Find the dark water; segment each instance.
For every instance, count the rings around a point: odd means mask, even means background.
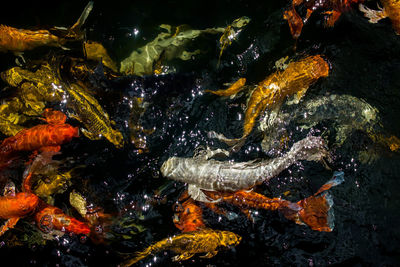
[[[223,99],[201,93],[205,89],[216,89],[241,77],[246,77],[249,84],[256,84],[272,72],[275,61],[283,57],[296,58],[308,54],[323,54],[329,61],[332,68],[329,77],[320,80],[307,91],[304,101],[326,94],[349,94],[363,99],[379,110],[382,126],[389,133],[400,137],[400,37],[395,35],[388,19],[378,24],[370,24],[356,8],[344,14],[333,29],[323,28],[322,17],[315,14],[304,28],[296,50],[286,22],[282,18],[282,11],[289,4],[285,1],[226,1],[205,2],[185,1],[96,1],[87,23],[88,39],[102,42],[115,60],[120,61],[134,49],[153,39],[160,24],[187,24],[196,29],[219,26],[224,27],[238,17],[247,16],[253,20],[224,54],[221,68],[217,69],[218,38],[207,40],[208,53],[188,63],[176,62],[177,73],[163,76],[129,77],[113,81],[96,91],[98,99],[126,136],[129,132],[124,122],[129,118],[129,107],[123,96],[143,96],[149,104],[141,122],[145,129],[155,127],[155,132],[148,136],[149,153],[137,154],[132,144],[119,151],[106,141],[92,141],[82,138],[64,146],[60,158],[72,157],[75,164],[83,164],[87,166],[73,182],[72,187],[56,198],[56,205],[67,209],[69,192],[75,188],[107,212],[122,212],[120,224],[114,225],[109,244],[94,244],[91,240],[81,241],[79,237],[66,235],[43,245],[28,241],[36,236],[30,233],[19,247],[1,247],[0,254],[16,266],[115,266],[131,253],[143,249],[153,242],[178,233],[172,221],[172,207],[185,185],[166,180],[159,173],[160,165],[170,156],[192,156],[197,145],[223,147],[222,143],[207,138],[207,132],[213,130],[231,137],[241,136],[242,122],[238,117],[247,98]],[[345,171],[345,182],[331,190],[334,198],[335,228],[331,233],[318,232],[286,220],[279,212],[259,211],[253,224],[234,207],[226,207],[238,216],[234,219],[221,218],[204,207],[204,217],[208,226],[217,229],[233,231],[244,238],[234,249],[219,252],[213,259],[202,259],[196,256],[182,263],[171,263],[171,252],[157,254],[157,261],[151,256],[140,262],[143,266],[245,266],[400,266],[400,159],[399,154],[378,146],[362,131],[354,131],[340,147],[332,148],[334,156],[333,169]],[[22,8],[20,3],[12,3],[14,12],[4,8],[0,11],[2,24],[23,28],[45,25],[69,25],[75,21],[85,4],[74,1],[62,3],[55,2],[39,5],[32,1]],[[296,201],[314,193],[333,174],[318,163],[305,162],[288,169],[258,189],[269,197],[277,197],[290,190],[289,200]],[[255,130],[240,152],[232,157],[236,160],[243,161],[268,157],[260,148],[261,136]],[[368,164],[358,162],[358,152],[373,149],[378,156],[376,160]],[[35,227],[22,220],[14,230],[21,238],[25,232],[35,233]],[[0,54],[1,72],[14,65],[14,57],[10,54]],[[317,124],[313,131],[333,130],[330,121]],[[293,143],[306,135],[292,127]],[[40,50],[27,53],[26,57],[40,57],[49,50]],[[139,233],[130,223],[141,225],[147,230]],[[156,191],[162,189],[160,199],[151,201]],[[140,33],[134,38],[131,33],[135,27]]]

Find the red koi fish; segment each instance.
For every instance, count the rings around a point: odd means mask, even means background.
[[[226,193],[222,193],[207,191],[203,191],[207,196],[213,199],[223,198],[222,200],[237,206],[241,208],[245,214],[249,215],[248,208],[275,210],[280,210],[287,219],[295,221],[297,224],[308,225],[311,229],[319,231],[324,231],[328,232],[332,231],[334,226],[332,212],[331,208],[333,204],[330,194],[326,191],[344,181],[343,172],[335,172],[333,178],[321,187],[314,195],[295,203],[279,198],[268,198],[252,191],[247,192],[242,190],[230,194]]]
[[[65,123],[66,116],[62,112],[49,109],[46,109],[43,115],[45,116],[44,120],[48,122],[48,124],[38,125],[31,128],[22,130],[14,136],[4,139],[0,146],[0,158],[2,162],[6,161],[17,152],[24,151],[39,151],[58,152],[60,149],[60,145],[70,141],[74,137],[79,137],[79,132],[78,128]]]
[[[283,18],[288,21],[291,33],[294,39],[298,39],[301,33],[303,25],[309,18],[314,11],[320,9],[327,10],[323,13],[326,15],[325,20],[325,26],[329,27],[333,27],[336,22],[344,11],[350,10],[351,5],[364,2],[364,0],[292,0],[292,4],[290,8],[284,12]],[[300,15],[296,11],[295,6],[303,5],[307,11],[305,19],[302,19]]]

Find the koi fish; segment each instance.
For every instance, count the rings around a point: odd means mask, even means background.
[[[217,138],[229,145],[234,145],[233,150],[238,150],[241,146],[246,138],[251,132],[260,113],[264,111],[266,108],[270,109],[278,107],[284,100],[287,96],[295,95],[299,100],[305,93],[310,85],[322,77],[327,77],[329,73],[329,65],[320,55],[305,57],[299,61],[289,63],[287,67],[284,71],[278,71],[272,74],[260,83],[252,93],[249,99],[246,107],[242,137],[238,139],[229,139],[214,132],[209,133],[209,137]]]
[[[214,91],[210,90],[205,90],[205,92],[208,92],[216,95],[223,96],[230,96],[235,94],[241,91],[246,82],[246,78],[240,78],[227,89]]]
[[[176,227],[183,232],[189,232],[198,230],[206,228],[202,215],[202,210],[200,206],[196,204],[196,203],[193,199],[189,197],[189,196],[186,190],[181,196],[178,203],[174,205],[173,209],[174,209],[175,213],[173,219],[173,221]],[[179,203],[185,200],[182,204]]]
[[[208,229],[198,231],[188,232],[164,239],[150,246],[142,252],[138,252],[134,258],[126,261],[120,266],[130,266],[144,258],[152,254],[165,250],[170,250],[179,254],[171,259],[174,261],[180,261],[189,259],[198,253],[207,253],[202,258],[210,258],[216,255],[221,248],[226,247],[233,247],[239,244],[241,240],[240,236],[232,232]]]
[[[77,21],[73,26],[68,29],[64,29],[59,27],[55,27],[48,30],[43,29],[35,31],[24,29],[19,29],[4,25],[0,25],[0,51],[3,52],[11,51],[15,53],[20,53],[27,50],[31,50],[43,46],[62,47],[69,40],[77,40],[81,39],[85,36],[80,29],[87,18],[93,7],[93,1],[90,1]]]
[[[250,18],[244,16],[233,21],[230,25],[226,27],[219,41],[220,45],[220,51],[217,65],[217,69],[220,65],[220,62],[223,52],[226,48],[232,44],[232,40],[234,40],[241,31],[243,27],[244,27],[250,22]]]
[[[332,196],[326,191],[344,181],[344,172],[335,172],[331,180],[324,184],[314,195],[295,203],[279,198],[269,198],[252,191],[243,191],[243,190],[232,193],[204,192],[208,197],[215,200],[221,198],[223,202],[227,202],[242,208],[245,214],[249,214],[246,210],[250,208],[272,210],[280,210],[287,219],[295,221],[297,224],[308,225],[312,230],[331,232],[334,227],[332,206],[333,206]]]
[[[134,51],[130,55],[130,56],[121,61],[119,72],[126,75],[137,75],[141,76],[146,75],[150,75],[154,73],[154,67],[156,67],[156,73],[161,74],[162,72],[161,63],[165,61],[169,61],[173,59],[180,59],[186,61],[192,59],[192,56],[200,53],[200,50],[190,51],[186,51],[185,48],[194,40],[204,35],[217,34],[223,33],[226,29],[221,27],[215,28],[209,28],[201,30],[190,29],[184,25],[176,27],[163,24],[159,27],[168,31],[166,32],[162,32],[155,37],[155,39]],[[177,28],[174,33],[173,28]]]
[[[60,145],[70,141],[74,137],[79,137],[78,128],[77,128],[65,123],[65,115],[58,111],[45,110],[44,116],[50,116],[44,119],[50,124],[38,125],[28,129],[25,129],[19,132],[14,136],[4,139],[0,146],[0,157],[6,158],[13,153],[21,151],[47,151],[58,152],[60,149]]]
[[[53,230],[56,230],[70,233],[89,235],[91,231],[89,225],[74,218],[65,214],[62,210],[54,206],[48,204],[43,201],[40,201],[39,210],[34,214],[34,219],[39,229],[47,234]]]
[[[109,116],[102,108],[96,99],[88,93],[85,87],[80,83],[72,83],[67,88],[67,93],[71,97],[68,104],[75,111],[80,111],[76,114],[70,114],[70,117],[74,118],[84,124],[86,129],[82,129],[82,133],[88,138],[92,140],[98,140],[104,137],[112,143],[118,148],[122,148],[124,144],[124,140],[121,132],[112,128],[114,122],[110,120]]]
[[[164,177],[189,184],[188,188],[189,194],[194,200],[205,202],[210,202],[204,195],[200,189],[209,191],[232,192],[251,188],[278,175],[281,172],[293,164],[301,160],[316,161],[320,160],[327,155],[323,139],[320,137],[309,136],[295,143],[292,147],[289,152],[280,157],[275,158],[271,160],[264,160],[257,162],[238,162],[209,160],[198,158],[185,158],[173,157],[164,162],[161,167],[161,172]]]
[[[15,193],[15,187],[13,183],[9,183],[6,187],[4,191],[4,196],[0,196],[0,219],[7,220],[5,224],[0,227],[0,236],[4,234],[7,230],[14,227],[19,220],[19,219],[27,216],[33,214],[38,206],[40,199],[35,195],[29,192],[25,192]]]
[[[288,21],[289,27],[292,35],[294,39],[298,39],[301,33],[303,26],[303,24],[307,22],[311,15],[314,11],[319,9],[328,10],[323,13],[326,15],[325,20],[325,26],[329,27],[333,27],[336,22],[341,16],[342,12],[346,11],[350,9],[352,4],[363,2],[365,0],[309,0],[292,0],[292,4],[290,8],[284,12],[283,18]],[[303,4],[307,11],[305,19],[303,20],[296,10],[295,7]]]
[[[362,4],[359,5],[359,10],[364,13],[364,16],[368,18],[370,23],[376,23],[381,19],[388,17],[391,21],[394,29],[397,35],[400,35],[400,2],[396,0],[380,0],[381,4],[382,2],[383,8],[379,8],[379,10],[374,10],[370,9]]]

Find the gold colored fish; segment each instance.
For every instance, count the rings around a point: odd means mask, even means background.
[[[70,114],[70,116],[81,122],[86,127],[81,131],[86,137],[92,140],[98,140],[104,137],[112,143],[118,148],[124,147],[122,133],[112,128],[114,122],[110,120],[109,116],[102,108],[96,99],[92,95],[91,96],[80,82],[69,84],[67,92],[70,97],[68,104],[78,114]]]
[[[171,259],[174,261],[186,260],[198,253],[206,253],[205,255],[200,257],[209,258],[215,256],[220,248],[227,247],[233,247],[239,244],[241,240],[240,236],[232,232],[208,229],[200,230],[199,231],[187,232],[171,237],[162,240],[150,246],[142,252],[137,253],[135,257],[123,263],[121,266],[130,266],[151,254],[166,250],[170,250],[179,254]]]
[[[283,102],[286,97],[296,95],[297,100],[303,96],[311,84],[322,77],[327,77],[329,73],[329,64],[319,55],[306,57],[296,62],[291,62],[284,71],[278,71],[270,75],[266,79],[259,83],[252,93],[248,101],[245,113],[243,132],[241,139],[228,139],[224,137],[218,137],[223,141],[230,145],[241,144],[251,132],[260,113],[264,111],[266,108],[271,109],[278,107]]]
[[[227,47],[231,45],[233,40],[235,40],[238,34],[239,34],[243,27],[244,27],[250,22],[250,18],[244,16],[233,21],[232,24],[228,25],[225,29],[219,41],[221,49],[220,50],[217,66],[217,68],[219,67],[221,58],[224,51]]]
[[[230,96],[235,94],[241,91],[246,82],[246,79],[244,78],[240,78],[228,88],[224,90],[219,90],[215,91],[209,90],[205,90],[205,92],[207,92],[215,94],[221,96]]]
[[[15,67],[1,73],[1,78],[7,83],[11,86],[16,87],[20,87],[22,90],[21,95],[27,94],[31,94],[41,101],[52,102],[58,102],[62,100],[64,92],[62,88],[62,82],[58,78],[53,67],[49,63],[45,62],[45,63],[39,66],[41,67],[34,71],[30,71],[26,69],[19,67]]]
[[[11,86],[16,87],[16,96],[10,99],[8,99],[0,105],[0,131],[6,135],[14,135],[25,127],[21,126],[32,116],[37,117],[43,112],[46,106],[46,102],[58,102],[62,100],[62,96],[64,92],[61,88],[61,83],[54,75],[50,66],[47,64],[43,65],[34,72],[19,67],[15,67],[1,73],[1,78]]]
[[[368,131],[368,134],[371,139],[376,143],[379,143],[389,148],[391,151],[395,152],[399,150],[400,148],[400,139],[397,137],[393,135],[389,136],[389,137],[383,134],[377,134],[372,131]]]
[[[78,168],[82,168],[84,166],[78,166],[68,171],[63,173],[59,173],[53,166],[48,170],[41,170],[46,172],[44,173],[40,173],[44,178],[38,180],[34,187],[33,191],[36,195],[45,200],[48,204],[52,204],[52,200],[53,200],[52,196],[55,194],[63,193],[71,183],[71,180],[73,176],[74,171]]]
[[[0,105],[0,132],[8,136],[13,136],[23,129],[25,128],[20,125],[27,121],[28,117],[18,111],[25,109],[23,104],[18,98],[14,98]]]

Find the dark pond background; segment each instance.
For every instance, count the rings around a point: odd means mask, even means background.
[[[163,76],[127,77],[97,88],[96,96],[126,137],[129,133],[124,121],[129,120],[129,106],[125,97],[142,96],[149,104],[141,122],[145,128],[155,127],[156,131],[148,137],[149,153],[138,155],[131,144],[118,151],[107,141],[91,141],[82,137],[63,147],[61,158],[73,158],[70,168],[77,164],[86,165],[67,192],[56,197],[56,205],[67,210],[69,192],[76,188],[89,199],[109,212],[121,213],[121,222],[114,225],[109,244],[95,244],[90,240],[82,241],[79,237],[66,235],[43,245],[35,243],[35,228],[27,221],[21,221],[14,230],[14,235],[27,238],[19,246],[11,247],[1,243],[0,253],[2,261],[17,266],[115,266],[131,253],[145,248],[151,243],[180,232],[172,224],[173,206],[185,185],[168,181],[158,173],[162,162],[172,155],[191,156],[198,145],[217,147],[225,147],[222,143],[207,138],[207,131],[214,130],[232,137],[241,135],[242,121],[238,119],[246,100],[245,96],[235,99],[223,99],[201,93],[205,89],[216,89],[241,77],[246,77],[249,84],[256,84],[272,72],[275,61],[283,57],[298,58],[307,54],[323,54],[333,67],[328,78],[319,81],[309,89],[304,100],[327,94],[349,94],[363,99],[378,109],[385,131],[400,137],[400,37],[395,35],[389,20],[370,25],[357,8],[344,14],[333,29],[324,28],[322,15],[314,14],[303,29],[296,51],[286,22],[282,18],[283,11],[288,5],[288,1],[141,1],[115,1],[95,1],[94,8],[86,24],[88,39],[103,43],[115,60],[120,61],[129,55],[131,51],[153,39],[159,33],[158,24],[187,24],[196,29],[226,26],[238,17],[247,16],[252,19],[236,41],[224,52],[221,69],[216,68],[219,50],[217,37],[209,37],[198,42],[199,48],[206,47],[207,53],[189,62],[174,61],[177,73]],[[230,220],[204,209],[204,216],[209,227],[233,231],[244,238],[235,249],[220,252],[213,259],[202,259],[196,256],[187,261],[176,263],[170,262],[171,252],[157,254],[157,262],[152,255],[139,263],[145,266],[330,266],[400,266],[400,155],[374,144],[363,131],[354,131],[342,146],[331,150],[334,155],[333,169],[345,171],[345,183],[330,190],[334,198],[335,230],[329,233],[317,232],[289,221],[277,212],[259,211],[254,224],[233,207],[227,207],[238,216]],[[50,25],[65,26],[73,24],[86,4],[82,1],[47,2],[33,1],[26,3],[15,1],[7,8],[0,9],[0,23],[21,28]],[[283,192],[290,191],[289,200],[297,201],[313,193],[332,176],[332,172],[324,169],[320,163],[304,163],[290,168],[257,190],[270,197],[283,196]],[[232,157],[239,162],[269,157],[260,150],[260,132],[254,131],[241,151]],[[358,163],[358,152],[372,149],[379,157],[368,165]],[[15,65],[13,54],[0,54],[0,72]],[[25,57],[43,57],[50,49],[46,48],[25,53]],[[308,134],[293,128],[291,144]],[[314,130],[318,133],[332,127],[329,121],[317,125]],[[132,223],[143,226],[146,230],[140,233]],[[13,234],[3,235],[0,240],[11,238]],[[162,195],[157,199],[152,199],[156,191]],[[375,1],[369,1],[368,6],[375,7]],[[135,36],[132,29],[139,29],[139,34]]]

